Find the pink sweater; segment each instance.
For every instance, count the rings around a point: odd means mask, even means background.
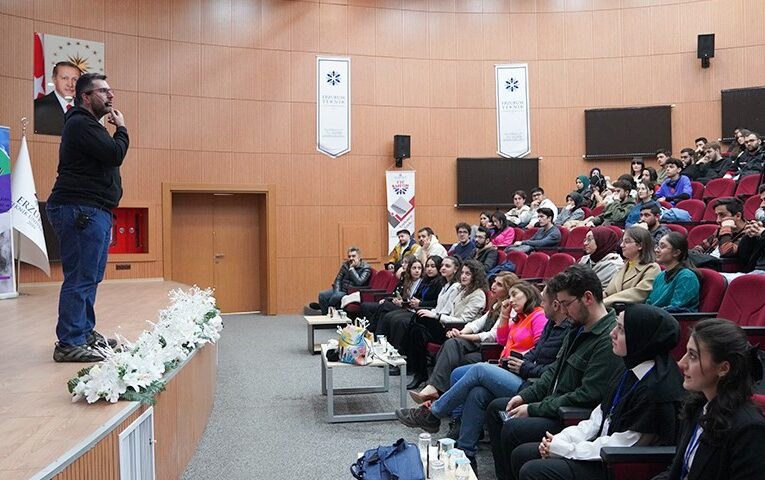
[[[493,245],[500,247],[505,247],[509,246],[513,244],[515,240],[515,232],[512,227],[508,227],[503,231],[499,233],[491,239]]]
[[[545,315],[542,307],[536,307],[528,315],[519,314],[514,322],[509,322],[505,325],[497,328],[497,342],[506,344],[499,358],[509,357],[511,350],[517,351],[523,353],[533,348],[543,331],[548,320]]]

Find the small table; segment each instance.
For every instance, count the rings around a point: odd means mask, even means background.
[[[346,318],[344,319],[337,315],[331,318],[327,315],[319,315],[313,316],[307,315],[303,317],[307,323],[307,348],[309,353],[315,354],[320,352],[320,344],[315,343],[315,339],[314,336],[315,330],[335,330],[337,326],[345,326],[350,320]]]
[[[326,357],[326,352],[330,347],[326,344],[321,344],[321,361],[322,395],[327,395],[327,407],[328,411],[327,418],[328,423],[337,423],[366,421],[395,420],[395,412],[382,412],[355,414],[336,415],[334,411],[334,395],[348,394],[384,393],[389,391],[390,382],[388,366],[391,365],[400,367],[400,408],[407,408],[406,371],[406,359],[399,358],[388,363],[376,358],[369,364],[365,366],[352,365],[340,362],[329,362]],[[365,386],[350,388],[335,388],[333,380],[333,370],[340,368],[367,368],[370,367],[383,368],[383,385]]]

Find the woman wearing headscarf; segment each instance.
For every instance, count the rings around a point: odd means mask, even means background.
[[[604,289],[606,288],[615,274],[624,265],[623,258],[616,252],[620,242],[620,238],[615,231],[608,227],[595,227],[586,234],[584,241],[584,250],[586,254],[580,259],[579,263],[590,266],[599,278]]]
[[[587,203],[583,195],[577,192],[572,192],[566,196],[566,206],[562,208],[553,223],[557,226],[567,226],[566,223],[570,221],[579,221],[585,219],[585,213],[582,207]]]
[[[590,178],[584,175],[576,176],[575,184],[576,188],[575,192],[583,196],[583,205],[590,205],[592,198],[593,191],[592,193]]]
[[[554,478],[567,479],[607,479],[606,472],[599,460],[601,447],[626,447],[636,445],[674,445],[676,441],[677,422],[676,417],[685,392],[682,387],[683,377],[670,353],[677,343],[679,335],[679,323],[665,311],[646,305],[630,305],[618,316],[617,323],[611,333],[613,353],[623,359],[625,368],[613,377],[610,390],[605,396],[602,403],[594,409],[589,418],[554,435],[547,433],[540,443],[527,443],[513,450],[511,464],[516,479],[525,480]]]

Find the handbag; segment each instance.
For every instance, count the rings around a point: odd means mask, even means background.
[[[373,352],[372,346],[373,342],[371,333],[363,326],[349,324],[344,326],[340,332],[340,336],[338,340],[338,353],[340,362],[345,363],[363,366],[372,362]]]
[[[390,446],[381,446],[367,450],[350,468],[351,473],[356,480],[425,480],[425,475],[423,465],[418,448],[415,444],[407,442],[402,438]]]

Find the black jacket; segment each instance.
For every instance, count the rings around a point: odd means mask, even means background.
[[[733,162],[730,158],[723,157],[720,161],[692,165],[697,168],[698,174],[694,179],[704,184],[708,183],[711,179],[721,178],[732,168]],[[683,174],[685,174],[685,170],[683,170]]]
[[[118,127],[112,137],[106,129],[89,111],[76,107],[67,112],[61,139],[59,155],[58,175],[48,201],[59,204],[84,204],[107,210],[117,207],[122,196],[122,186],[119,168],[123,162],[129,146],[128,133],[126,127]]]
[[[64,123],[65,113],[54,91],[34,101],[34,129],[35,133],[49,135],[61,135]]]
[[[523,363],[520,368],[519,376],[525,379],[540,377],[544,372],[555,360],[562,343],[571,326],[570,322],[566,320],[559,325],[555,325],[555,321],[549,320],[535,346],[524,355],[523,359]]]
[[[419,286],[413,296],[421,300],[420,301],[419,308],[435,308],[439,294],[445,282],[445,278],[440,275],[430,282],[422,281]]]
[[[474,253],[475,259],[483,264],[486,273],[497,265],[498,257],[498,252],[496,247],[494,248],[486,248],[480,252],[477,248]]]
[[[761,270],[765,270],[765,233],[757,237],[751,237],[745,234],[740,240],[737,252],[737,257],[746,263],[745,271],[748,272],[755,269]]]
[[[736,411],[732,420],[732,426],[726,438],[716,446],[706,441],[703,433],[687,478],[691,480],[761,480],[765,471],[765,457],[762,453],[762,447],[765,443],[765,420],[753,404],[747,403]],[[684,422],[679,444],[672,464],[669,470],[654,478],[654,480],[679,480],[686,450],[695,426],[695,422]]]
[[[751,154],[748,150],[745,151],[735,160],[733,169],[736,170],[740,178],[753,174],[759,174],[762,172],[763,164],[765,161],[765,148],[761,146],[758,150]]]
[[[350,287],[358,287],[367,285],[371,276],[371,267],[365,261],[361,260],[359,266],[352,269],[349,266],[347,261],[344,261],[339,270],[333,283],[333,290],[338,291],[347,292]]]

